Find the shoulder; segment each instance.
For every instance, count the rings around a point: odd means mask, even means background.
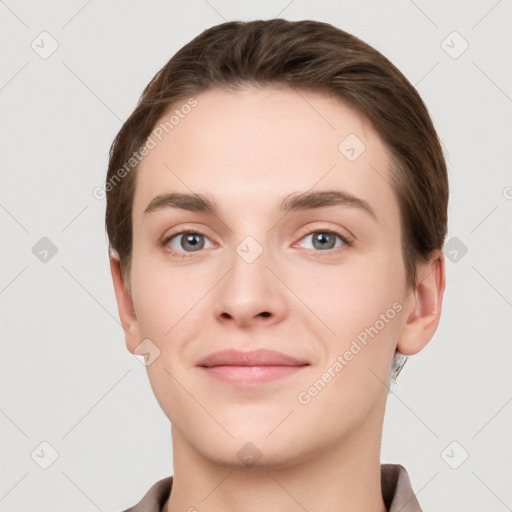
[[[383,498],[386,506],[389,512],[422,512],[418,501],[412,488],[409,476],[404,466],[397,464],[381,464],[381,481]]]
[[[163,507],[171,492],[173,476],[169,476],[156,482],[147,492],[137,504],[122,512],[161,512]]]

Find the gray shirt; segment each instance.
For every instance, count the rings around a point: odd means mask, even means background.
[[[401,464],[381,464],[381,478],[383,498],[388,512],[422,512],[411,486],[410,480],[406,470]],[[124,511],[125,512],[162,512],[162,508],[166,502],[171,492],[172,486],[172,475],[159,481],[151,487],[138,504]]]

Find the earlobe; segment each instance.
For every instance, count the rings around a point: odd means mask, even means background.
[[[426,264],[422,264],[419,269],[417,284],[410,296],[410,312],[398,341],[397,350],[404,355],[413,355],[422,350],[432,338],[439,324],[446,281],[445,270],[445,261],[443,252],[439,250],[434,253]]]
[[[113,252],[110,257],[110,265],[118,309],[121,322],[125,335],[126,346],[130,353],[134,353],[135,348],[140,344],[140,333],[132,298],[124,282],[120,266],[119,256]]]

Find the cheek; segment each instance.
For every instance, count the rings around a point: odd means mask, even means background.
[[[186,340],[190,330],[197,328],[197,314],[202,304],[202,300],[218,279],[210,267],[206,266],[186,266],[172,265],[163,258],[134,256],[132,273],[133,297],[141,336],[152,340],[163,350],[180,350],[181,340]],[[173,343],[168,342],[172,339]]]
[[[315,303],[310,307],[334,333],[324,336],[325,350],[328,359],[324,363],[327,369],[342,357],[341,363],[333,371],[337,376],[331,390],[347,399],[346,392],[347,386],[353,389],[352,393],[363,403],[367,403],[367,398],[380,392],[382,384],[376,376],[385,381],[403,323],[403,307],[405,280],[405,275],[401,266],[397,264],[396,255],[390,254],[379,258],[369,256],[368,261],[356,267],[340,267],[319,287],[319,281],[309,280],[303,294]],[[327,406],[329,392],[324,396]],[[342,367],[340,372],[334,371]]]
[[[401,303],[403,299],[403,284],[404,276],[397,272],[391,262],[383,262],[379,265],[374,259],[369,265],[362,265],[357,268],[340,266],[336,271],[327,273],[324,278],[317,276],[312,280],[303,275],[298,282],[302,282],[302,291],[300,295],[306,298],[307,305],[334,331],[336,337],[343,339],[354,337],[360,331],[373,324],[397,302]],[[395,316],[396,308],[389,315]]]
[[[314,304],[312,308],[335,334],[323,336],[326,358],[319,367],[313,378],[302,391],[302,399],[311,400],[312,407],[305,411],[321,410],[325,420],[341,425],[348,422],[344,417],[347,410],[351,410],[353,426],[368,415],[378,400],[385,396],[390,364],[394,353],[398,336],[403,324],[403,298],[400,272],[395,272],[388,262],[382,261],[382,267],[378,265],[343,270],[333,273],[325,285],[319,287],[318,282],[308,282],[304,291]],[[389,267],[388,273],[382,271]]]

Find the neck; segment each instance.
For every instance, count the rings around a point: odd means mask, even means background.
[[[276,512],[305,511],[312,512],[328,510],[339,512],[387,512],[382,496],[380,465],[380,451],[383,411],[375,410],[359,428],[332,445],[307,457],[284,466],[278,464],[263,468],[220,465],[201,456],[173,426],[172,434],[173,442],[174,475],[171,496],[163,509],[167,512],[207,510],[211,512]]]

